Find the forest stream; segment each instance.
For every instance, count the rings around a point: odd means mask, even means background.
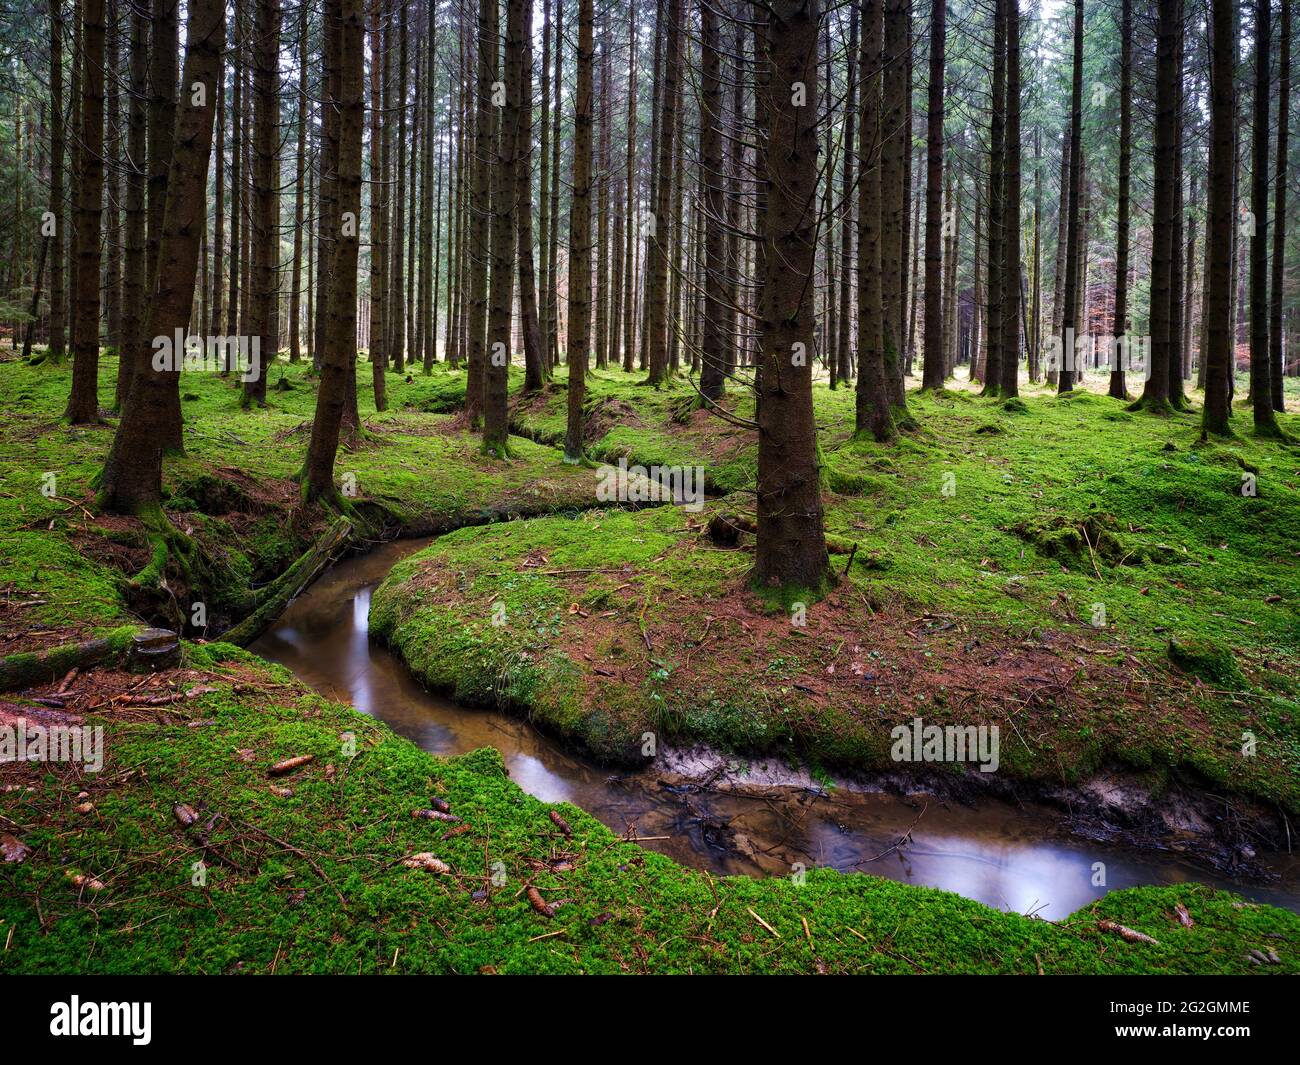
[[[1076,839],[1060,830],[1061,812],[1047,806],[982,798],[975,807],[861,790],[845,782],[826,790],[802,774],[757,774],[750,787],[713,786],[708,772],[693,782],[679,771],[698,757],[670,757],[639,771],[610,770],[570,753],[518,716],[463,707],[420,686],[397,656],[368,635],[371,593],[397,561],[427,545],[428,539],[405,539],[338,562],[297,599],[250,649],[284,666],[323,696],[343,701],[380,720],[428,753],[451,756],[489,745],[500,750],[514,782],[545,802],[567,801],[591,813],[611,829],[691,867],[721,874],[786,875],[824,865],[948,890],[997,908],[1058,920],[1114,889],[1194,880],[1235,891],[1249,899],[1300,911],[1300,855],[1273,855],[1261,862],[1276,877],[1264,882],[1234,881],[1179,859],[1179,855]],[[1096,862],[1105,864],[1105,886],[1093,886]],[[664,761],[676,771],[664,774]]]

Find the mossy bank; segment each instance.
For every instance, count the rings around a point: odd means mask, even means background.
[[[621,841],[579,808],[541,804],[508,780],[498,753],[488,748],[451,760],[426,755],[372,719],[308,692],[284,672],[228,645],[189,646],[182,668],[154,679],[160,691],[211,689],[163,708],[121,710],[85,717],[106,727],[105,766],[97,775],[59,764],[5,769],[0,839],[24,855],[0,865],[0,972],[377,973],[706,973],[1294,973],[1300,970],[1300,916],[1193,885],[1117,891],[1058,925],[992,909],[950,893],[815,869],[802,878],[716,878]],[[99,682],[108,694],[136,679],[107,674]],[[1130,943],[1115,925],[1155,939]],[[1182,905],[1194,922],[1184,928],[1175,909]],[[282,764],[311,757],[290,772]]]

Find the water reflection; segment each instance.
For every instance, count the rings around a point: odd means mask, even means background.
[[[613,773],[569,755],[522,720],[496,713],[465,709],[423,689],[397,659],[367,636],[371,592],[397,560],[427,544],[426,539],[386,543],[370,554],[340,562],[320,578],[251,649],[287,667],[318,692],[385,721],[396,732],[432,754],[456,754],[490,745],[501,750],[513,781],[545,802],[569,801],[589,811],[616,832],[654,838],[642,844],[690,866],[727,874],[788,875],[799,865],[854,870],[954,891],[994,907],[1058,919],[1116,888],[1197,880],[1229,887],[1253,899],[1300,910],[1300,862],[1290,857],[1274,861],[1283,879],[1261,886],[1230,883],[1168,855],[1086,843],[1057,834],[1058,812],[989,800],[973,810],[837,788],[828,793],[800,788],[768,788],[759,793],[705,792],[664,785],[653,768],[639,773]],[[1106,886],[1093,885],[1096,862],[1104,862]]]

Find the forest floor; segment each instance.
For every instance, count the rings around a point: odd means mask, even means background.
[[[790,605],[748,590],[749,544],[719,548],[703,531],[712,513],[752,511],[753,434],[692,409],[689,385],[651,391],[620,371],[597,371],[590,384],[589,447],[595,461],[702,467],[712,497],[702,508],[619,509],[596,500],[598,470],[563,465],[554,446],[564,422],[564,382],[514,408],[511,462],[484,458],[458,418],[465,374],[442,369],[389,379],[390,413],[365,415],[365,432],[336,468],[355,479],[357,504],[393,532],[450,532],[396,567],[376,596],[372,623],[425,681],[470,702],[529,712],[540,726],[610,761],[638,761],[646,736],[858,770],[890,768],[889,728],[909,721],[1003,726],[1000,774],[1017,780],[1076,781],[1115,763],[1147,775],[1155,791],[1176,777],[1295,816],[1300,809],[1299,451],[1253,440],[1243,413],[1238,438],[1199,447],[1195,415],[1152,419],[1085,391],[1064,400],[1030,389],[1021,405],[980,399],[961,383],[943,395],[910,397],[920,428],[887,447],[852,438],[852,391],[816,389],[828,531],[859,550],[831,558],[844,578],[795,625]],[[0,767],[0,971],[672,971],[907,972],[1300,971],[1300,917],[1192,885],[1115,892],[1058,925],[997,911],[947,893],[819,870],[805,881],[709,877],[627,843],[570,805],[559,810],[573,837],[507,778],[493,750],[445,760],[424,754],[372,719],[314,695],[279,668],[191,630],[182,666],[143,679],[106,666],[64,682],[62,674],[0,699],[0,721],[101,722],[109,733],[102,772],[60,763]],[[137,522],[94,515],[92,483],[112,431],[61,424],[70,368],[2,362],[0,382],[8,413],[0,434],[0,653],[6,661],[140,622],[127,579],[150,563],[149,540]],[[194,573],[166,574],[178,605],[203,594],[215,637],[249,590],[280,575],[328,524],[328,515],[301,508],[295,481],[315,394],[301,367],[275,366],[268,410],[242,412],[230,382],[198,374],[184,379],[188,455],[168,462],[166,511],[206,557],[205,588],[186,588]],[[1158,944],[1128,942],[1098,924],[1107,919],[1152,935]],[[282,778],[267,775],[278,760],[310,754],[315,760]],[[411,817],[444,799],[460,823]],[[1258,967],[1247,954],[1286,943],[1280,964]],[[409,869],[401,860],[428,850],[443,864]],[[370,408],[368,363],[358,375],[362,411]],[[117,361],[107,356],[100,394],[109,396]],[[1255,755],[1242,757],[1242,732],[1256,736]],[[1242,495],[1243,473],[1255,475],[1257,495]],[[1192,911],[1193,928],[1177,922],[1177,902]]]

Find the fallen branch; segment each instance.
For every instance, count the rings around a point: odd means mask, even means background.
[[[334,559],[335,555],[350,542],[353,530],[347,518],[338,518],[312,548],[306,552],[279,578],[260,593],[258,606],[251,614],[221,637],[226,642],[246,646],[262,634],[284,610],[290,601],[309,585]]]
[[[1116,934],[1127,941],[1132,942],[1158,945],[1158,941],[1150,936],[1106,919],[1098,922],[1097,926],[1099,930]]]

